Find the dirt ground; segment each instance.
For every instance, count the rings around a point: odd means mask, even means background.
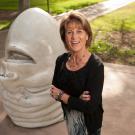
[[[98,53],[97,54],[101,57],[103,61],[110,63],[115,63],[119,64],[135,66],[135,55],[132,51],[132,54],[131,51],[135,50],[135,31],[127,32],[129,31],[121,31],[123,32],[116,31],[112,31],[114,32],[110,32],[106,33],[106,35],[99,33],[96,38],[97,42],[98,41],[102,40],[103,42],[108,44],[109,47],[109,45],[114,48],[110,50],[112,51],[107,50],[109,51],[107,52],[102,52],[102,51]],[[127,50],[128,52],[128,53],[126,52]]]
[[[18,14],[18,12],[16,11],[0,11],[0,21],[6,20],[10,20],[15,18]]]

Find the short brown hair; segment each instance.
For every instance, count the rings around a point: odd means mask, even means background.
[[[85,31],[88,35],[88,40],[86,41],[86,45],[87,49],[91,44],[92,38],[92,32],[91,27],[86,17],[82,14],[78,12],[74,11],[71,12],[64,16],[65,17],[61,20],[60,27],[60,32],[61,38],[64,43],[66,49],[68,50],[68,46],[66,44],[65,37],[66,27],[70,22],[75,21],[79,22],[82,26]]]

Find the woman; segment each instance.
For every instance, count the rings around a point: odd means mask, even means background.
[[[102,123],[103,114],[102,101],[102,93],[104,78],[104,67],[101,61],[96,55],[89,52],[88,48],[91,43],[92,37],[92,33],[91,28],[86,18],[81,14],[77,12],[72,12],[62,19],[60,26],[60,31],[61,37],[68,52],[63,54],[57,58],[55,70],[52,84],[51,93],[52,97],[57,100],[61,102],[65,117],[69,135],[100,135]]]

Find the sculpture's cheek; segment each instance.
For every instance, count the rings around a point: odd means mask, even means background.
[[[11,92],[18,92],[18,88],[21,87],[36,88],[51,84],[51,82],[53,74],[52,70],[53,70],[51,66],[45,66],[47,67],[43,69],[39,68],[40,66],[41,65],[33,64],[35,65],[29,64],[19,64],[8,62],[4,62],[2,67],[3,75],[1,77],[1,81],[6,90],[10,91]]]

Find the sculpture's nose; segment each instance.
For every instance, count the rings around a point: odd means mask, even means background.
[[[17,77],[16,73],[11,72],[7,70],[7,63],[4,61],[0,61],[0,80],[10,80],[18,78]]]
[[[2,79],[5,75],[4,66],[3,68],[2,60],[0,60],[0,79]]]

